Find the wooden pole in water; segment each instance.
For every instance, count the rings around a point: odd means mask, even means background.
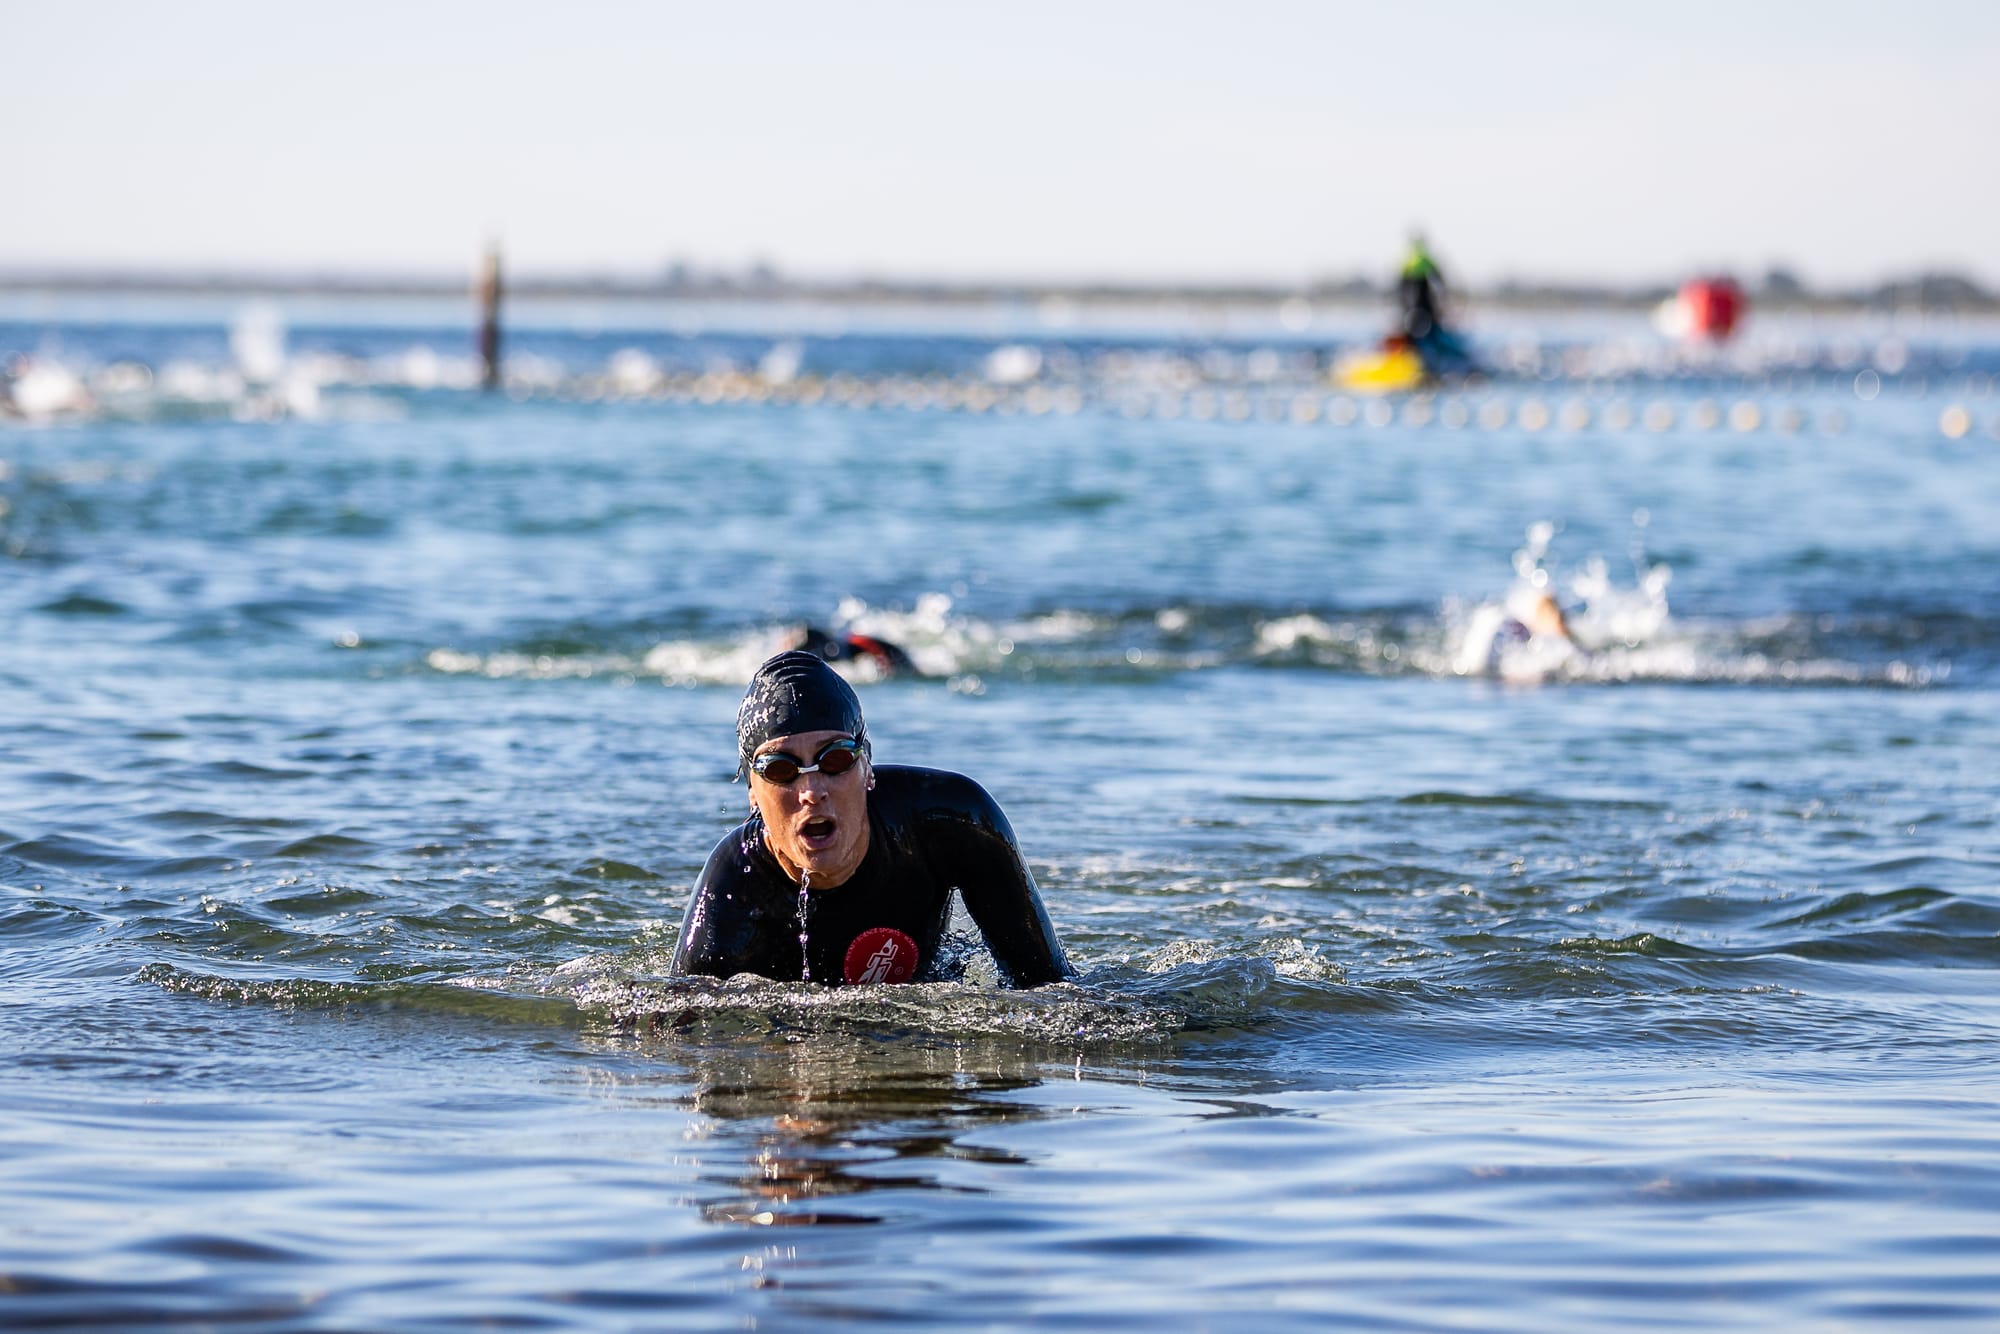
[[[502,291],[500,252],[497,244],[489,243],[484,254],[475,286],[480,315],[477,337],[477,350],[481,365],[483,388],[488,391],[498,388],[500,383],[500,320],[499,313]]]

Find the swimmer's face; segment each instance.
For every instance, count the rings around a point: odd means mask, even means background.
[[[771,739],[755,750],[749,782],[751,803],[763,818],[767,845],[792,880],[809,873],[811,889],[829,888],[844,883],[858,869],[870,846],[866,793],[874,784],[871,765],[864,754],[842,773],[801,772],[787,784],[776,783],[756,773],[755,758],[782,751],[804,767],[821,763],[822,752],[833,743],[853,740],[845,731],[816,731]]]

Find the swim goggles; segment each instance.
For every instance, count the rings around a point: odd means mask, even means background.
[[[765,781],[777,785],[788,785],[804,774],[818,772],[833,778],[850,770],[863,755],[861,742],[851,739],[838,739],[821,748],[810,765],[802,764],[798,758],[784,751],[773,751],[756,756],[751,762],[750,769]]]

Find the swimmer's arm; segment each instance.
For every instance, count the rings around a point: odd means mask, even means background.
[[[1074,976],[1005,814],[984,790],[966,778],[963,799],[936,828],[943,855],[939,869],[958,891],[1010,986],[1029,988]]]
[[[733,832],[714,848],[690,896],[670,969],[671,975],[701,975],[726,978],[745,971],[764,972],[757,960],[745,956],[741,926],[723,920],[725,906],[731,901],[723,891],[741,875],[739,835]]]

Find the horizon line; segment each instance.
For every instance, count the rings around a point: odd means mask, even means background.
[[[1286,280],[1270,278],[954,277],[861,273],[839,278],[781,272],[768,260],[733,268],[670,260],[651,271],[542,267],[505,273],[507,295],[525,298],[808,300],[962,302],[1006,300],[1250,302],[1266,301],[1373,302],[1393,294],[1395,281],[1353,273]],[[239,265],[180,262],[130,263],[32,262],[0,265],[0,291],[59,291],[81,293],[447,297],[464,295],[476,281],[473,264],[457,274],[435,265],[405,267],[315,264]],[[1728,278],[1764,304],[1876,306],[1889,304],[2000,309],[2000,295],[1965,271],[1929,265],[1871,282],[1810,284],[1782,265],[1770,265],[1758,276],[1743,278],[1722,267],[1673,278],[1600,279],[1518,276],[1456,286],[1461,299],[1510,303],[1652,304],[1672,296],[1687,280]]]

